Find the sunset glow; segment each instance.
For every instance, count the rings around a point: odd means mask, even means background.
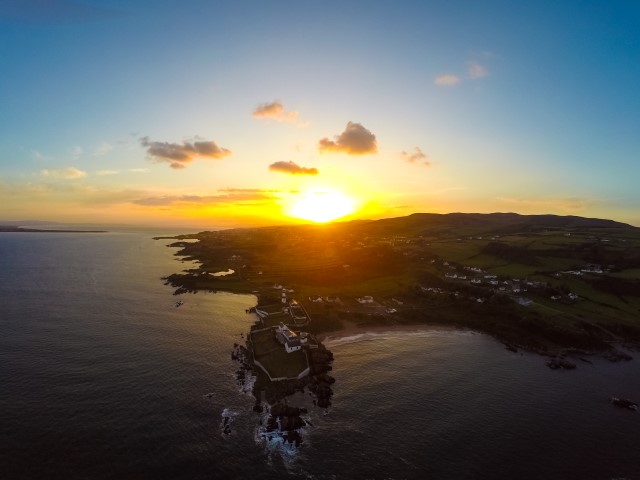
[[[334,191],[311,191],[303,195],[293,203],[287,212],[289,216],[318,223],[322,223],[338,219],[346,216],[352,213],[356,210],[356,201],[340,192]]]
[[[480,8],[475,3],[399,2],[346,3],[333,1],[312,8],[304,2],[199,2],[187,9],[163,1],[151,8],[144,3],[106,0],[0,1],[3,46],[0,130],[0,220],[192,225],[229,227],[330,221],[340,218],[371,219],[425,212],[511,212],[609,218],[640,225],[639,150],[635,126],[640,125],[640,74],[632,60],[638,57],[640,9],[633,3],[605,2],[599,7],[577,9],[569,2],[501,8]],[[180,25],[180,37],[167,35]],[[537,36],[543,25],[545,42]]]

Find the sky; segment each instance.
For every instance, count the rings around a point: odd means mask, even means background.
[[[509,212],[610,218],[640,226],[640,3],[636,1],[373,1],[27,0],[0,0],[0,220],[222,227],[272,225],[298,222],[396,217],[418,212]]]

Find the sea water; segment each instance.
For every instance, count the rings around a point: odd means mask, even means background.
[[[262,434],[261,417],[252,410],[251,377],[239,384],[230,352],[255,319],[244,311],[255,304],[255,296],[203,292],[181,296],[185,303],[178,307],[171,288],[163,284],[162,277],[194,266],[175,257],[168,240],[154,240],[146,233],[4,233],[0,235],[0,479],[249,478],[355,478],[454,478],[585,479],[640,478],[640,414],[610,405],[610,395],[640,399],[640,359],[616,365],[596,358],[580,363],[576,371],[550,371],[540,356],[510,352],[492,338],[477,333],[431,328],[328,336],[325,343],[335,354],[332,407],[323,410],[313,406],[307,393],[290,399],[310,406],[302,446],[297,449]]]

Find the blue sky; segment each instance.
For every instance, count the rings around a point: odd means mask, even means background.
[[[0,0],[0,219],[225,225],[280,223],[291,220],[286,212],[301,198],[333,192],[352,199],[356,208],[348,218],[375,218],[421,212],[492,212],[549,213],[604,217],[640,225],[640,134],[640,5],[636,2],[401,2],[281,2]],[[360,152],[352,149],[355,141],[370,142]],[[335,148],[320,148],[324,138]]]

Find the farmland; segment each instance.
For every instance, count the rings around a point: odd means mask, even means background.
[[[201,290],[223,290],[258,293],[262,303],[277,301],[280,288],[287,287],[306,308],[312,319],[309,329],[316,332],[339,328],[344,323],[392,325],[418,323],[447,324],[486,332],[508,342],[540,349],[568,346],[589,349],[606,348],[611,342],[640,340],[640,229],[608,220],[543,215],[525,216],[514,214],[416,214],[406,217],[370,221],[203,232],[179,238],[173,246],[179,248],[177,255],[200,262],[199,268],[171,275],[167,280],[180,293]],[[219,277],[213,274],[230,269],[234,274]],[[359,302],[363,296],[371,297],[374,302]]]

